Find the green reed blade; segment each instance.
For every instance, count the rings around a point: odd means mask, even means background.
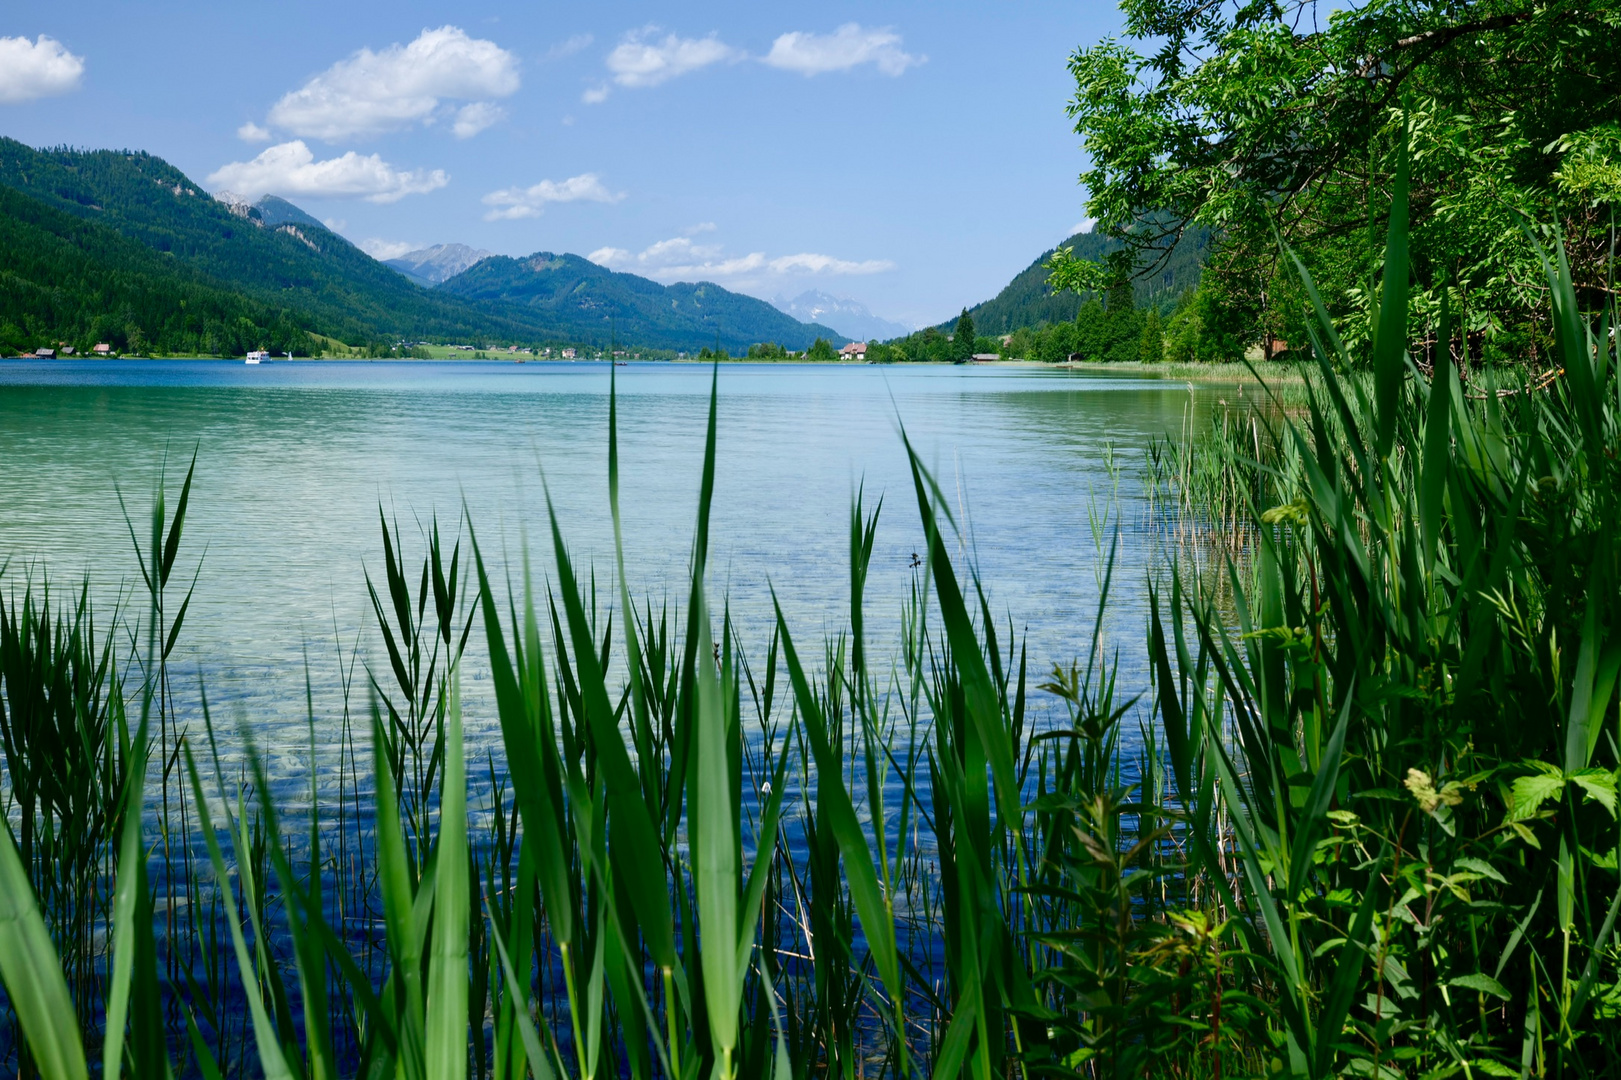
[[[734,818],[725,703],[713,664],[706,661],[713,651],[700,577],[690,601],[697,610],[700,661],[696,671],[697,691],[690,801],[693,805],[692,840],[697,908],[705,946],[700,957],[711,1035],[722,1060],[721,1075],[729,1078],[737,1037],[737,1025],[744,983],[728,944],[741,942],[737,896],[741,873]]]
[[[163,547],[159,578],[159,589],[166,587],[177,555],[197,462],[198,449],[194,448],[194,453],[175,510],[166,541]],[[154,556],[158,553],[154,549]]]
[[[405,1009],[399,1023],[399,1057],[407,1080],[424,1080],[424,1009],[421,979],[421,940],[413,916],[415,897],[410,875],[403,828],[380,715],[374,704],[372,711],[374,781],[376,793],[375,855],[377,862],[378,889],[383,902],[386,936],[395,971],[405,990]]]
[[[197,1025],[191,1009],[182,1005],[187,1027],[187,1033],[194,1057],[204,1080],[224,1080],[223,1073],[212,1051],[206,1043]]]
[[[1399,401],[1406,374],[1405,365],[1410,264],[1408,256],[1409,236],[1408,210],[1410,158],[1408,128],[1404,117],[1393,188],[1384,264],[1383,282],[1376,315],[1371,356],[1375,383],[1376,455],[1382,459],[1389,455],[1395,437]]]
[[[459,679],[459,672],[452,670],[449,706],[445,726],[446,743],[438,842],[438,864],[442,869],[435,886],[433,938],[427,977],[425,1051],[426,1075],[437,1080],[465,1080],[468,1056],[468,940],[470,913],[468,877],[460,871],[469,863],[466,809],[466,786]]]
[[[1313,853],[1327,812],[1336,795],[1341,760],[1355,694],[1354,680],[1346,689],[1339,719],[1318,764],[1315,776],[1305,803],[1298,812],[1298,819],[1293,827],[1294,834],[1288,869],[1287,899],[1292,903],[1305,887],[1307,877],[1313,867]]]
[[[194,797],[194,807],[208,852],[232,941],[243,991],[247,998],[260,1067],[268,1080],[293,1080],[293,1074],[283,1054],[275,1029],[265,1008],[253,962],[246,945],[241,928],[241,919],[232,891],[216,833],[212,825],[206,799],[189,745],[183,742],[182,747]],[[245,848],[240,845],[240,837],[232,837],[237,847],[239,868],[247,866],[240,857]],[[262,938],[262,930],[256,926],[255,931]]]
[[[549,751],[550,724],[537,726],[547,689],[542,671],[538,631],[530,630],[527,649],[515,626],[512,653],[508,648],[479,545],[469,522],[469,535],[474,557],[499,720],[515,797],[526,836],[533,837],[542,897],[553,934],[561,945],[573,944],[573,872],[568,863],[567,829],[560,802],[546,773],[543,757]],[[534,605],[531,601],[526,608],[528,623],[534,623]]]
[[[737,959],[738,978],[740,983],[752,957],[754,937],[753,929],[758,921],[770,870],[787,786],[785,782],[794,727],[792,720],[784,736],[777,767],[771,778],[771,794],[762,813],[757,839],[755,859],[750,869],[740,906],[738,954]]]
[[[1458,378],[1449,356],[1444,355],[1437,361],[1429,391],[1427,406],[1420,486],[1420,525],[1423,541],[1423,567],[1426,577],[1433,572],[1441,537],[1445,498],[1451,460],[1451,386]]]
[[[139,884],[135,868],[145,856],[142,834],[142,811],[144,807],[144,783],[148,757],[149,710],[143,709],[143,716],[133,745],[126,759],[126,776],[123,803],[124,823],[120,840],[119,866],[120,872],[115,889],[112,967],[109,980],[103,1051],[103,1074],[106,1080],[118,1080],[121,1074],[126,1018],[128,1014],[134,963]]]
[[[768,965],[762,963],[756,967],[763,985],[764,995],[769,1004],[775,1040],[775,1049],[771,1080],[792,1080],[792,1070],[781,1016],[775,992],[770,975]]]
[[[1000,818],[1011,829],[1020,818],[1020,799],[1014,762],[998,697],[951,564],[948,549],[928,493],[933,481],[903,429],[902,436],[910,464],[920,516],[930,550],[928,564],[954,664],[958,670],[970,720],[988,757]]]
[[[486,897],[486,905],[491,913],[491,940],[498,954],[508,996],[514,1003],[525,1003],[514,1009],[514,1015],[524,1049],[536,1080],[555,1080],[556,1074],[542,1045],[540,1037],[526,1003],[527,997],[524,986],[518,980],[493,906]]]
[[[89,1074],[76,1016],[57,954],[39,909],[29,879],[8,828],[0,828],[0,976],[37,1067],[46,1080],[81,1080]]]
[[[281,833],[267,775],[257,752],[249,746],[249,759],[260,801],[262,820],[272,841],[270,851],[272,867],[287,909],[287,925],[293,948],[295,973],[298,979],[304,1021],[303,1044],[307,1059],[307,1080],[328,1080],[335,1075],[335,1057],[332,1047],[327,994],[326,950],[317,927],[322,921],[318,896],[320,867],[318,847],[312,848],[311,892],[307,894],[300,888],[280,839]],[[311,776],[313,780],[313,726],[311,732],[312,765]],[[319,803],[312,803],[312,815]]]
[[[862,830],[829,739],[827,723],[803,669],[784,616],[773,589],[773,602],[783,654],[806,734],[810,740],[817,769],[817,808],[825,812],[845,861],[845,872],[851,899],[862,922],[868,945],[894,1009],[902,1008],[904,989],[897,953],[893,915],[877,877],[870,848]]]
[[[623,847],[625,875],[632,888],[631,899],[649,950],[658,966],[674,969],[678,963],[674,941],[674,920],[662,871],[665,862],[657,831],[647,806],[640,796],[640,785],[614,717],[591,628],[550,496],[547,500],[559,579],[585,720],[590,725],[599,767],[604,775],[609,812],[615,823],[616,839]],[[618,863],[620,849],[616,843],[614,862]]]

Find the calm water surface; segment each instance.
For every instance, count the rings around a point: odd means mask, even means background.
[[[342,712],[337,640],[366,660],[378,657],[363,574],[381,571],[378,505],[408,534],[408,565],[419,566],[421,529],[435,514],[455,534],[464,507],[498,573],[520,568],[526,545],[537,576],[551,572],[548,489],[575,559],[598,569],[600,596],[614,596],[612,535],[606,493],[608,365],[308,362],[252,367],[229,361],[0,362],[0,556],[9,582],[47,571],[61,585],[88,573],[104,606],[140,580],[114,487],[141,521],[159,465],[168,454],[172,497],[194,446],[199,465],[180,563],[188,576],[201,560],[197,591],[175,659],[183,682],[205,678],[212,703],[287,755],[304,741],[304,658],[307,648],[320,718]],[[1036,673],[1085,649],[1098,595],[1097,513],[1117,504],[1122,536],[1109,624],[1126,673],[1140,672],[1144,577],[1155,551],[1142,522],[1141,468],[1148,441],[1182,429],[1187,408],[1213,402],[1216,391],[1190,391],[1188,384],[1009,368],[727,365],[719,373],[719,455],[710,581],[729,598],[747,644],[763,654],[774,584],[802,645],[841,627],[848,596],[848,511],[857,485],[884,501],[868,597],[875,646],[891,641],[922,537],[899,430],[902,424],[937,477],[963,527],[962,554],[977,564],[996,610],[1027,634]],[[627,564],[633,595],[680,598],[693,526],[711,371],[695,365],[635,364],[617,369]],[[466,669],[470,754],[495,735],[479,632],[475,632]]]

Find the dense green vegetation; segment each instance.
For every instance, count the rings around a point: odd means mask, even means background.
[[[763,301],[726,290],[711,283],[662,285],[639,276],[612,271],[575,255],[541,252],[521,260],[500,256],[487,258],[441,285],[436,292],[505,306],[552,327],[564,338],[605,341],[614,333],[622,340],[661,348],[694,350],[719,344],[730,351],[743,352],[756,342],[772,341],[794,350],[806,349],[819,336],[841,344],[849,340],[824,327],[801,323]]]
[[[1379,228],[1392,200],[1394,147],[1407,129],[1412,137],[1412,266],[1418,285],[1412,302],[1414,323],[1434,322],[1444,296],[1469,333],[1475,356],[1527,362],[1548,354],[1554,336],[1535,254],[1522,232],[1529,221],[1557,227],[1566,240],[1576,287],[1584,296],[1605,286],[1612,209],[1621,190],[1621,8],[1585,0],[1439,0],[1336,8],[1320,3],[1208,5],[1176,0],[1124,0],[1125,35],[1076,52],[1070,62],[1077,90],[1069,108],[1092,164],[1081,179],[1100,232],[1125,244],[1107,267],[1115,278],[1150,265],[1170,242],[1196,228],[1214,233],[1195,312],[1196,353],[1218,356],[1280,338],[1296,346],[1305,344],[1311,309],[1275,240],[1281,233],[1310,268],[1327,306],[1354,349],[1364,347],[1380,259]],[[1061,284],[1092,286],[1095,275],[1060,275]]]
[[[1015,331],[1074,321],[1088,298],[1079,291],[1052,288],[1048,263],[1058,249],[1068,249],[1075,259],[1097,262],[1122,249],[1122,241],[1094,230],[1075,234],[1034,260],[994,297],[967,309],[980,334],[998,337]],[[1133,306],[1169,311],[1183,295],[1191,291],[1198,282],[1209,236],[1205,231],[1195,229],[1169,253],[1163,264],[1133,278]],[[948,334],[954,325],[947,321],[936,328]]]
[[[0,354],[11,355],[66,343],[83,355],[100,342],[119,352],[230,355],[261,348],[310,354],[313,346],[298,315],[245,296],[206,277],[186,264],[153,251],[101,223],[75,216],[0,186]]]

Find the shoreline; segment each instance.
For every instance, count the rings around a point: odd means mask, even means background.
[[[700,366],[715,364],[795,365],[824,368],[857,368],[874,367],[995,369],[1041,371],[1103,377],[1136,378],[1148,381],[1185,381],[1233,385],[1242,383],[1259,384],[1261,380],[1244,364],[1235,362],[1203,364],[1082,361],[1054,363],[1013,359],[962,364],[936,361],[915,361],[875,364],[864,361],[748,358],[686,359],[613,361],[617,364]],[[500,364],[548,366],[583,365],[609,365],[608,359],[513,358],[509,356],[425,358],[413,357],[313,357],[279,358],[256,365],[245,364],[244,358],[209,356],[38,357],[23,355],[0,358],[0,362],[27,362],[72,365],[90,362],[115,363],[125,362],[200,361],[257,366],[333,363],[388,363],[410,365],[455,365]],[[1274,362],[1256,365],[1256,370],[1269,382],[1303,383],[1300,364]]]

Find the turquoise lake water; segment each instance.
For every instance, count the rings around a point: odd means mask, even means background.
[[[173,660],[183,700],[201,677],[220,713],[288,753],[304,741],[304,657],[308,652],[318,720],[342,709],[337,640],[369,662],[381,658],[364,572],[381,573],[378,505],[407,533],[410,565],[419,566],[421,529],[436,513],[448,535],[457,532],[464,507],[498,573],[517,567],[527,542],[536,576],[551,572],[545,493],[549,490],[576,563],[596,567],[602,597],[614,596],[612,532],[605,486],[609,376],[617,373],[626,554],[632,595],[683,598],[712,370],[698,365],[325,362],[264,364],[203,361],[0,362],[0,559],[11,587],[47,571],[58,586],[89,573],[104,610],[140,583],[114,486],[142,521],[159,464],[168,456],[172,500],[194,447],[198,471],[180,564],[188,577],[200,563],[196,596]],[[885,499],[869,587],[870,640],[880,653],[893,641],[922,534],[899,430],[903,424],[964,528],[956,553],[977,565],[996,612],[1028,635],[1033,673],[1074,657],[1089,641],[1099,585],[1098,513],[1109,510],[1103,545],[1118,522],[1120,545],[1108,625],[1129,685],[1140,670],[1146,575],[1158,555],[1141,494],[1145,447],[1214,404],[1219,391],[1172,381],[1108,378],[1044,369],[733,364],[719,369],[718,464],[709,580],[728,599],[748,647],[763,655],[774,584],[802,644],[842,627],[848,595],[848,511],[856,486]],[[493,734],[480,630],[474,632],[465,669],[470,749]]]

